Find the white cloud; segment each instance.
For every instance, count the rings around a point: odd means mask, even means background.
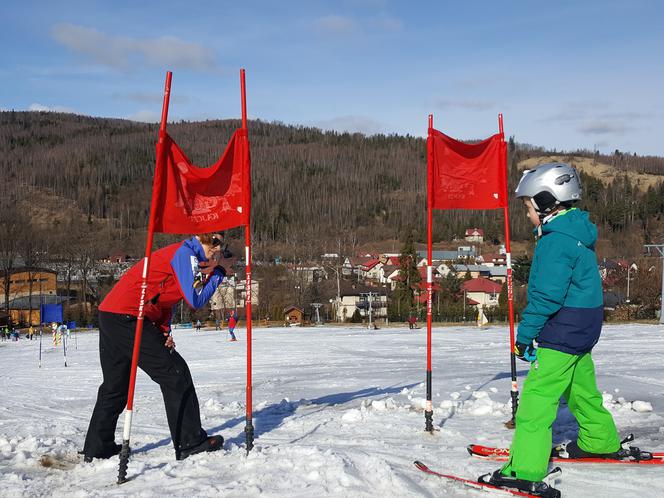
[[[626,133],[630,128],[630,127],[620,122],[598,119],[596,120],[591,120],[580,125],[577,129],[580,133],[591,135],[599,135],[616,134],[621,135]]]
[[[440,99],[434,102],[434,106],[440,109],[446,109],[457,108],[475,111],[485,111],[494,108],[496,104],[493,102],[484,100],[462,99],[457,100],[447,99]]]
[[[347,17],[335,15],[331,15],[319,18],[314,21],[314,26],[317,31],[321,33],[334,35],[341,34],[347,34],[352,33],[358,30],[357,22],[354,19]]]
[[[111,96],[115,99],[141,103],[141,104],[148,103],[157,103],[161,104],[163,101],[163,93],[156,92],[154,93],[146,93],[135,92],[131,93],[115,93]],[[170,98],[170,102],[186,102],[190,100],[188,97],[184,96],[171,94]]]
[[[128,120],[149,123],[155,123],[160,122],[161,118],[161,114],[159,112],[148,110],[141,110],[127,117]]]
[[[367,135],[372,135],[381,133],[385,133],[384,126],[380,123],[369,117],[363,116],[346,115],[337,117],[327,120],[318,121],[311,123],[315,126],[325,130],[332,130],[340,132],[348,132],[352,133],[357,132]]]
[[[38,103],[32,103],[28,108],[29,111],[49,112],[72,113],[77,113],[74,109],[64,106],[48,106]]]
[[[186,42],[175,37],[170,36],[148,39],[114,36],[108,35],[95,29],[69,24],[58,24],[52,28],[51,33],[54,39],[74,52],[82,53],[98,63],[119,70],[126,71],[138,65],[146,64],[152,66],[183,69],[190,69],[200,71],[213,71],[219,68],[212,50],[196,43]]]

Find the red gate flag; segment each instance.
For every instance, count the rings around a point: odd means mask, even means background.
[[[159,157],[159,146],[153,188],[154,231],[166,233],[205,233],[222,230],[249,224],[248,205],[250,190],[250,166],[249,145],[246,130],[240,129],[234,132],[223,154],[217,162],[206,168],[198,167],[191,162],[177,144],[166,133],[162,154],[166,157]]]
[[[428,161],[432,167],[433,195],[430,201],[433,209],[499,209],[507,206],[506,185],[506,147],[501,134],[496,134],[481,142],[474,144],[467,144],[454,139],[434,129],[430,129],[427,143],[428,149]]]

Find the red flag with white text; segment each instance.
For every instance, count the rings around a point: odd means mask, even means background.
[[[234,132],[223,154],[215,164],[205,168],[194,165],[170,136],[165,135],[162,156],[157,158],[153,188],[154,231],[166,233],[205,233],[224,230],[243,225],[248,225],[248,204],[250,193],[250,164],[249,145],[246,130],[239,129]]]
[[[468,144],[454,139],[434,129],[430,129],[427,145],[429,167],[432,168],[433,196],[430,200],[433,209],[498,209],[507,206],[506,185],[506,146],[501,134],[496,134],[476,144]]]

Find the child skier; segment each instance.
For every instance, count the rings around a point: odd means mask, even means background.
[[[236,327],[237,323],[237,315],[236,311],[234,311],[229,315],[228,324],[228,330],[230,334],[231,337],[230,342],[237,341],[236,337],[234,334],[234,328]]]
[[[515,348],[517,358],[533,363],[523,386],[522,398],[516,414],[516,428],[511,447],[509,460],[502,468],[480,479],[497,486],[514,488],[545,497],[558,497],[561,493],[541,481],[546,477],[552,449],[552,425],[556,417],[560,397],[564,396],[570,410],[579,423],[578,439],[567,444],[566,451],[570,458],[598,457],[619,458],[620,442],[612,416],[603,406],[602,396],[597,387],[591,351],[599,339],[603,317],[603,294],[594,248],[598,231],[585,212],[571,206],[581,198],[581,187],[577,171],[565,163],[550,163],[524,172],[515,194],[524,201],[530,221],[535,225],[538,238],[528,282],[528,302],[519,325]]]

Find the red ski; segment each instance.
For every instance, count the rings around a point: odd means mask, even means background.
[[[468,479],[453,475],[439,473],[430,469],[430,468],[420,461],[415,461],[414,464],[418,469],[427,474],[459,483],[468,487],[481,490],[493,492],[498,491],[506,494],[507,495],[534,498],[541,498],[541,495],[536,495],[521,491],[494,486],[488,483],[475,480]],[[552,492],[552,496],[560,496],[559,492],[553,488],[548,488]]]
[[[660,465],[664,464],[664,452],[658,452],[654,453],[644,452],[640,451],[624,459],[598,458],[566,458],[552,455],[551,462],[558,463],[584,463],[607,464],[628,464],[651,465]],[[473,456],[496,461],[506,461],[509,456],[509,449],[484,446],[475,444],[472,444],[467,447],[469,454]]]

